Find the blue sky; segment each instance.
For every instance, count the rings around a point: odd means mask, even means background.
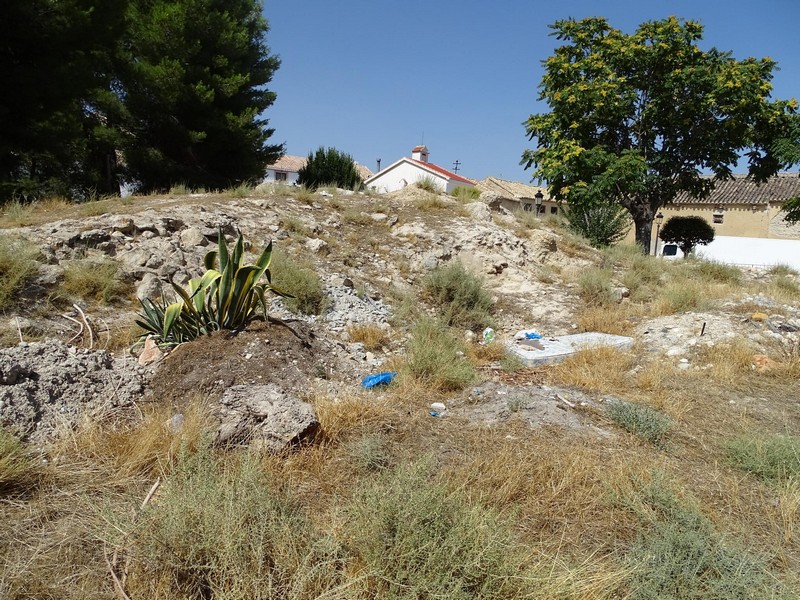
[[[279,97],[266,114],[276,131],[271,141],[286,143],[287,154],[304,155],[322,145],[337,147],[374,171],[379,157],[384,167],[409,154],[412,147],[424,141],[430,152],[430,161],[451,170],[456,159],[461,163],[460,175],[481,179],[489,175],[528,182],[532,175],[518,164],[523,150],[529,146],[522,124],[529,114],[547,110],[538,100],[538,86],[543,72],[541,63],[558,44],[547,25],[561,18],[603,16],[615,27],[632,34],[639,23],[672,15],[701,22],[706,27],[701,47],[732,51],[735,58],[771,56],[781,69],[774,76],[773,98],[800,98],[800,0],[696,0],[692,1],[626,0],[606,2],[584,0],[516,1],[439,0],[391,2],[383,0],[264,0],[264,13],[271,25],[267,43],[283,62],[270,87]]]

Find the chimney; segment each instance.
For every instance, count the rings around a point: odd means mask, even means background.
[[[422,145],[418,145],[412,149],[412,159],[425,163],[428,163],[428,158],[429,152],[426,146]]]

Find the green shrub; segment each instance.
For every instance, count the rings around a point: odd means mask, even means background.
[[[713,241],[715,234],[714,228],[702,217],[693,215],[684,217],[675,216],[670,218],[664,225],[659,234],[660,239],[666,242],[675,242],[684,254],[684,258],[688,258],[693,249],[698,245],[706,245]]]
[[[429,467],[424,464],[417,464],[390,471],[363,486],[347,509],[346,527],[351,549],[363,564],[371,597],[410,600],[422,598],[446,598],[451,600],[508,599],[528,597],[534,593],[534,587],[524,561],[524,551],[510,533],[510,528],[496,513],[479,506],[470,506],[460,492],[450,492],[445,486],[431,481]]]
[[[473,330],[482,329],[494,323],[491,314],[493,305],[491,296],[485,288],[485,283],[482,278],[466,270],[460,262],[455,261],[433,270],[423,280],[423,295],[437,307],[445,322],[449,325],[467,328]]]
[[[772,276],[780,276],[795,277],[799,275],[798,271],[785,264],[777,264],[769,269],[768,274]]]
[[[613,421],[626,430],[655,445],[662,445],[666,435],[672,427],[672,421],[665,415],[647,406],[617,400],[607,404],[606,413]]]
[[[734,466],[767,481],[778,482],[784,482],[791,478],[800,480],[800,437],[787,435],[778,435],[766,437],[759,437],[751,435],[747,435],[734,438],[728,441],[726,448],[728,456]]]
[[[136,322],[144,331],[139,341],[153,334],[160,345],[176,345],[220,329],[236,330],[245,326],[257,313],[260,307],[265,318],[267,314],[266,292],[271,291],[279,295],[287,295],[271,286],[269,267],[272,256],[272,243],[271,241],[253,265],[245,265],[244,240],[240,232],[232,253],[229,253],[223,232],[219,230],[219,250],[210,251],[204,258],[205,272],[202,277],[190,280],[188,290],[172,282],[172,286],[177,295],[177,301],[168,303],[162,294],[161,302],[146,299],[141,301],[143,310]],[[260,282],[262,277],[266,278],[266,282]]]
[[[334,186],[345,189],[358,190],[363,186],[363,181],[351,156],[334,148],[321,147],[314,153],[309,153],[305,166],[300,169],[298,175],[298,184],[314,189],[323,186]]]
[[[123,296],[130,288],[119,279],[119,265],[115,261],[104,259],[99,260],[91,259],[67,262],[60,285],[60,292],[70,297],[75,297],[107,304]]]
[[[0,235],[0,310],[6,310],[17,304],[19,292],[23,290],[28,282],[38,274],[40,252],[33,244],[16,237],[5,235]]]
[[[206,448],[193,455],[181,457],[173,474],[169,476],[159,490],[158,501],[149,504],[134,523],[123,510],[110,535],[112,546],[132,548],[127,587],[131,597],[159,597],[166,588],[172,597],[241,600],[276,598],[312,598],[324,596],[341,583],[343,572],[339,546],[332,538],[315,533],[305,516],[264,472],[256,454],[216,455]]]
[[[327,306],[327,300],[320,277],[316,274],[311,263],[294,259],[283,253],[276,253],[272,265],[272,283],[286,294],[292,296],[284,298],[284,303],[288,309],[295,313],[300,313],[309,315],[322,314]]]
[[[481,191],[477,188],[473,187],[461,186],[454,189],[451,193],[452,196],[462,202],[467,203],[477,200],[481,196]]]
[[[710,598],[725,600],[775,598],[780,596],[780,586],[769,571],[765,561],[731,544],[715,531],[711,523],[693,508],[674,496],[657,480],[645,488],[635,508],[643,522],[643,529],[626,556],[633,572],[629,582],[630,597],[634,600],[698,600]]]
[[[594,267],[583,270],[578,279],[578,292],[580,297],[587,305],[594,306],[602,306],[610,304],[612,300],[611,271]]]
[[[412,328],[412,336],[408,346],[407,359],[401,370],[403,375],[408,376],[421,382],[429,389],[442,392],[460,390],[471,384],[475,379],[476,375],[472,366],[464,356],[465,349],[464,344],[455,337],[444,324],[429,318],[423,318]]]
[[[588,206],[580,204],[571,205],[569,209],[565,214],[569,228],[574,232],[584,236],[592,246],[599,248],[606,247],[623,239],[631,228],[632,220],[629,212],[614,202]]]

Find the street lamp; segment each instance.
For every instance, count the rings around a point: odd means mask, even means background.
[[[664,218],[663,214],[660,212],[655,216],[656,226],[655,252],[656,257],[658,254],[659,238],[659,234],[660,228]]]
[[[534,196],[536,208],[536,213],[538,217],[541,213],[542,208],[542,204],[544,196],[541,191],[540,189]]]

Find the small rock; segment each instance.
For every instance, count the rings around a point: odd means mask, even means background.
[[[196,246],[204,246],[208,244],[208,240],[198,228],[190,227],[180,232],[180,244],[185,248],[190,248]]]
[[[157,345],[155,338],[149,337],[145,342],[143,350],[138,358],[138,364],[144,366],[152,363],[157,362],[163,358],[164,354]]]
[[[763,322],[767,320],[769,316],[765,313],[761,312],[756,312],[751,315],[751,320],[757,322]]]
[[[305,245],[308,250],[314,253],[319,253],[326,249],[328,245],[324,240],[317,238],[311,238],[306,241]]]

